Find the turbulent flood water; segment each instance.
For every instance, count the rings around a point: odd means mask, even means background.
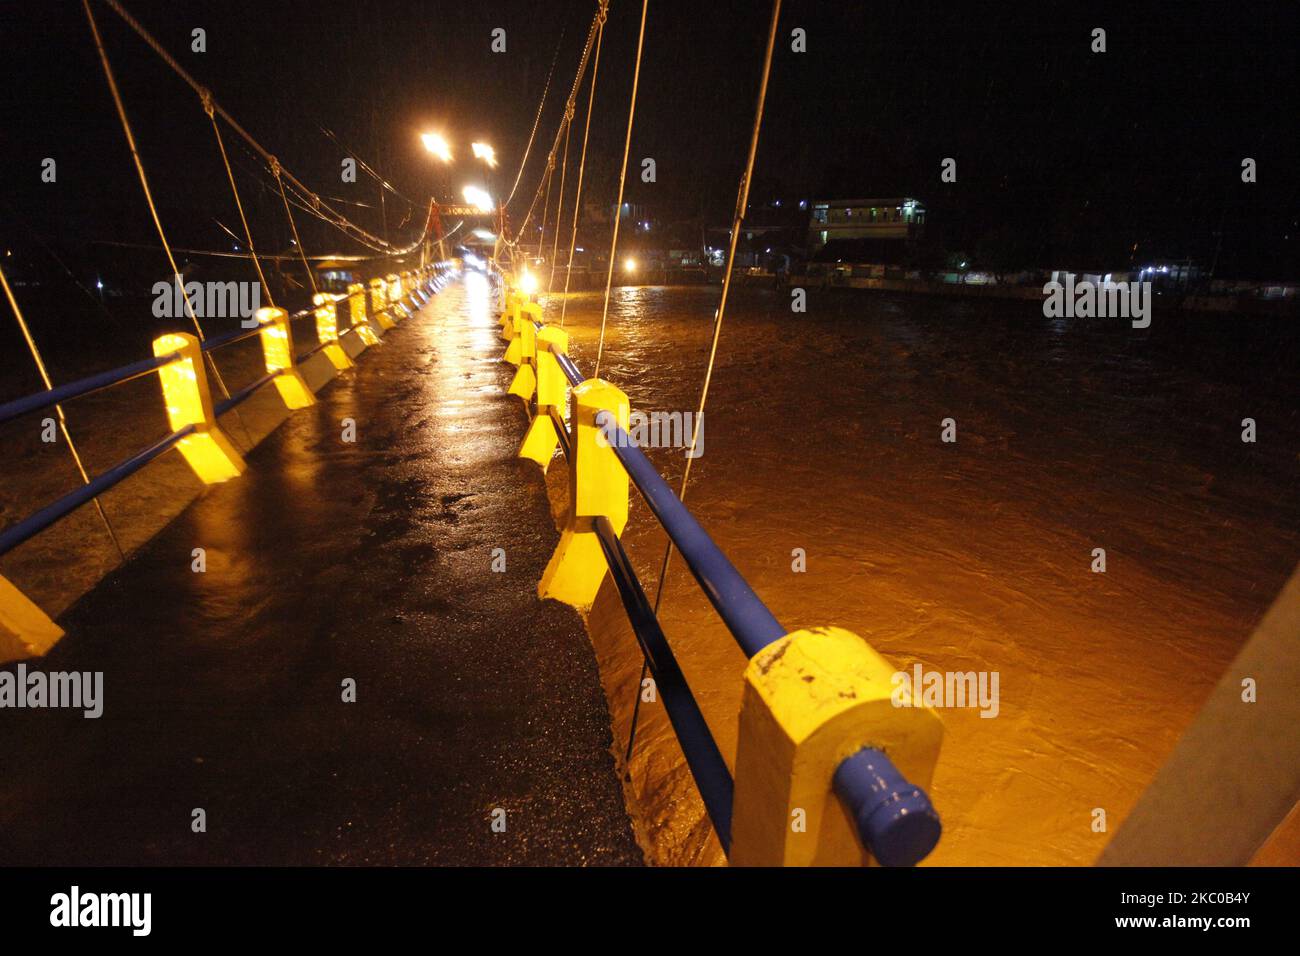
[[[746,288],[729,306],[706,418],[704,455],[694,463],[687,500],[692,510],[787,628],[836,624],[859,634],[902,669],[999,672],[1000,708],[992,720],[973,709],[944,711],[945,740],[931,795],[945,822],[945,835],[928,862],[943,865],[1089,864],[1110,836],[1092,832],[1093,808],[1105,808],[1112,835],[1300,559],[1300,425],[1295,378],[1300,362],[1300,330],[1276,320],[1196,318],[1155,308],[1151,329],[1135,330],[1124,320],[1048,320],[1035,304],[812,291],[806,315],[791,314],[784,294]],[[627,390],[634,410],[691,411],[698,401],[718,288],[644,288],[614,290],[601,374]],[[632,801],[656,860],[666,863],[718,863],[723,859],[660,704],[643,707],[630,769]],[[744,658],[678,558],[669,573],[662,623],[724,755],[733,761]],[[607,581],[590,618],[620,749],[626,740],[642,661],[615,593]],[[636,496],[625,542],[648,593],[654,594],[665,536]],[[594,366],[602,296],[581,293],[566,303],[573,355],[588,375]],[[681,451],[656,450],[650,456],[675,488],[684,462]],[[566,496],[561,468],[552,468],[549,488],[557,508]],[[1242,418],[1256,419],[1258,442],[1242,443]],[[807,551],[807,573],[791,571],[794,548]],[[1106,573],[1092,573],[1094,548],[1106,549]],[[956,443],[940,441],[945,418],[956,421]],[[559,296],[545,302],[548,320],[559,317]]]
[[[1090,864],[1110,836],[1092,832],[1092,809],[1104,807],[1113,833],[1300,558],[1300,412],[1296,391],[1300,330],[1280,320],[1191,317],[1155,310],[1151,329],[1135,330],[1122,320],[1046,320],[1034,304],[811,290],[807,314],[790,314],[787,297],[747,288],[732,296],[710,397],[703,456],[693,466],[688,505],[787,628],[836,624],[860,634],[902,669],[999,672],[999,715],[987,720],[976,710],[944,710],[946,734],[932,794],[946,827],[931,864]],[[718,287],[615,289],[602,370],[643,411],[692,411],[698,401]],[[654,860],[709,865],[723,859],[660,704],[643,707],[630,772],[630,801]],[[732,760],[744,658],[677,557],[661,608],[664,627],[724,755]],[[56,614],[117,562],[92,509],[84,508],[0,561],[0,570]],[[68,411],[91,473],[97,473],[166,430],[153,376],[75,402]],[[27,418],[4,427],[6,485],[0,489],[0,524],[8,525],[78,484],[64,447],[40,442],[38,422]],[[145,541],[201,490],[178,455],[166,455],[103,499],[128,551]],[[620,751],[626,740],[642,661],[613,588],[607,581],[589,618]],[[666,541],[636,494],[624,542],[652,597]],[[58,381],[147,354],[150,330],[141,328],[112,354],[49,348]],[[568,298],[566,322],[579,366],[593,372],[602,295],[585,292]],[[287,414],[269,388],[223,424],[244,449]],[[232,390],[261,375],[254,341],[223,352],[221,366]],[[3,380],[6,400],[36,388],[22,352],[6,349]],[[651,450],[649,455],[675,488],[684,462],[681,451]],[[547,477],[557,512],[568,498],[562,466]],[[1243,444],[1241,420],[1257,421],[1258,442]],[[1107,573],[1091,573],[1094,548],[1106,550]],[[792,572],[794,548],[806,550],[807,573]],[[945,418],[955,419],[957,442],[940,441]],[[544,304],[554,320],[562,302],[555,296]]]

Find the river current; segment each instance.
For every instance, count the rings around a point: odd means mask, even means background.
[[[694,463],[686,502],[787,629],[834,624],[858,633],[903,670],[999,673],[997,716],[972,708],[943,710],[946,735],[931,794],[945,822],[944,838],[928,863],[954,865],[1089,864],[1115,831],[1300,558],[1300,414],[1297,401],[1298,329],[1278,320],[1189,316],[1155,307],[1151,328],[1140,330],[1121,319],[1047,319],[1037,303],[811,290],[806,314],[792,313],[786,293],[740,288],[729,305],[707,409],[704,454]],[[698,401],[719,289],[643,287],[613,290],[601,375],[627,390],[634,410],[690,412]],[[654,856],[662,863],[718,863],[722,858],[660,703],[642,707],[628,786]],[[733,761],[744,657],[678,558],[670,570],[661,615],[664,628],[725,757]],[[606,583],[589,618],[613,715],[616,749],[626,743],[642,661],[613,587]],[[665,535],[636,494],[624,541],[648,593],[654,596]],[[565,319],[579,367],[592,373],[603,295],[570,296]],[[648,452],[675,489],[685,460],[678,448]],[[557,509],[566,497],[561,468],[553,468],[549,487]],[[1255,420],[1256,441],[1243,442],[1245,418]],[[559,319],[559,296],[546,302],[547,320]],[[1094,830],[1097,807],[1106,811],[1107,832]],[[806,571],[795,571],[795,548],[806,553]]]

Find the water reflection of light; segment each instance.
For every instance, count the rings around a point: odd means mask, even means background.
[[[478,271],[466,270],[461,275],[460,295],[449,289],[441,299],[444,305],[439,314],[437,322],[429,328],[433,348],[437,355],[436,374],[425,379],[429,409],[433,411],[439,420],[437,428],[447,431],[460,431],[463,427],[445,420],[457,418],[464,414],[464,401],[460,395],[446,396],[445,384],[452,381],[460,391],[472,381],[483,356],[499,354],[504,345],[499,336],[494,306],[494,292],[490,279]],[[455,328],[458,336],[468,335],[470,346],[452,345],[448,335]],[[466,339],[459,337],[458,342],[463,343]]]
[[[491,299],[491,293],[490,284],[486,276],[476,271],[465,272],[464,282],[471,319],[477,324],[488,319]]]
[[[653,305],[662,300],[665,290],[663,286],[624,286],[615,288],[612,294],[612,300],[620,315],[630,320],[650,318],[653,311]]]
[[[489,279],[481,273],[473,272],[465,272],[464,283],[468,310],[469,324],[473,331],[473,348],[479,354],[487,354],[500,343],[497,333],[497,324],[494,317],[493,302],[494,297]]]

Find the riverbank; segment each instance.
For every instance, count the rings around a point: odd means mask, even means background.
[[[994,282],[969,282],[831,275],[827,276],[792,275],[778,282],[776,275],[747,272],[736,277],[740,284],[759,288],[783,286],[829,290],[841,289],[954,298],[1044,302],[1043,285],[1001,284]],[[1236,315],[1300,318],[1300,300],[1295,297],[1268,299],[1247,295],[1240,296],[1187,294],[1156,289],[1153,293],[1156,309],[1160,311],[1178,311]]]

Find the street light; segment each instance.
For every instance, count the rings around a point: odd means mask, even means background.
[[[444,163],[449,163],[453,160],[449,145],[443,136],[437,133],[423,133],[421,137],[422,142],[426,149]]]
[[[629,273],[634,273],[637,269],[637,262],[635,258],[629,257],[624,260],[623,266],[624,270]]]
[[[484,190],[476,186],[471,185],[464,187],[463,194],[467,202],[474,206],[480,211],[486,213],[491,213],[494,209],[494,205],[491,196]]]
[[[471,147],[475,158],[484,160],[491,169],[497,167],[497,162],[494,149],[489,144],[478,142],[474,142]]]

